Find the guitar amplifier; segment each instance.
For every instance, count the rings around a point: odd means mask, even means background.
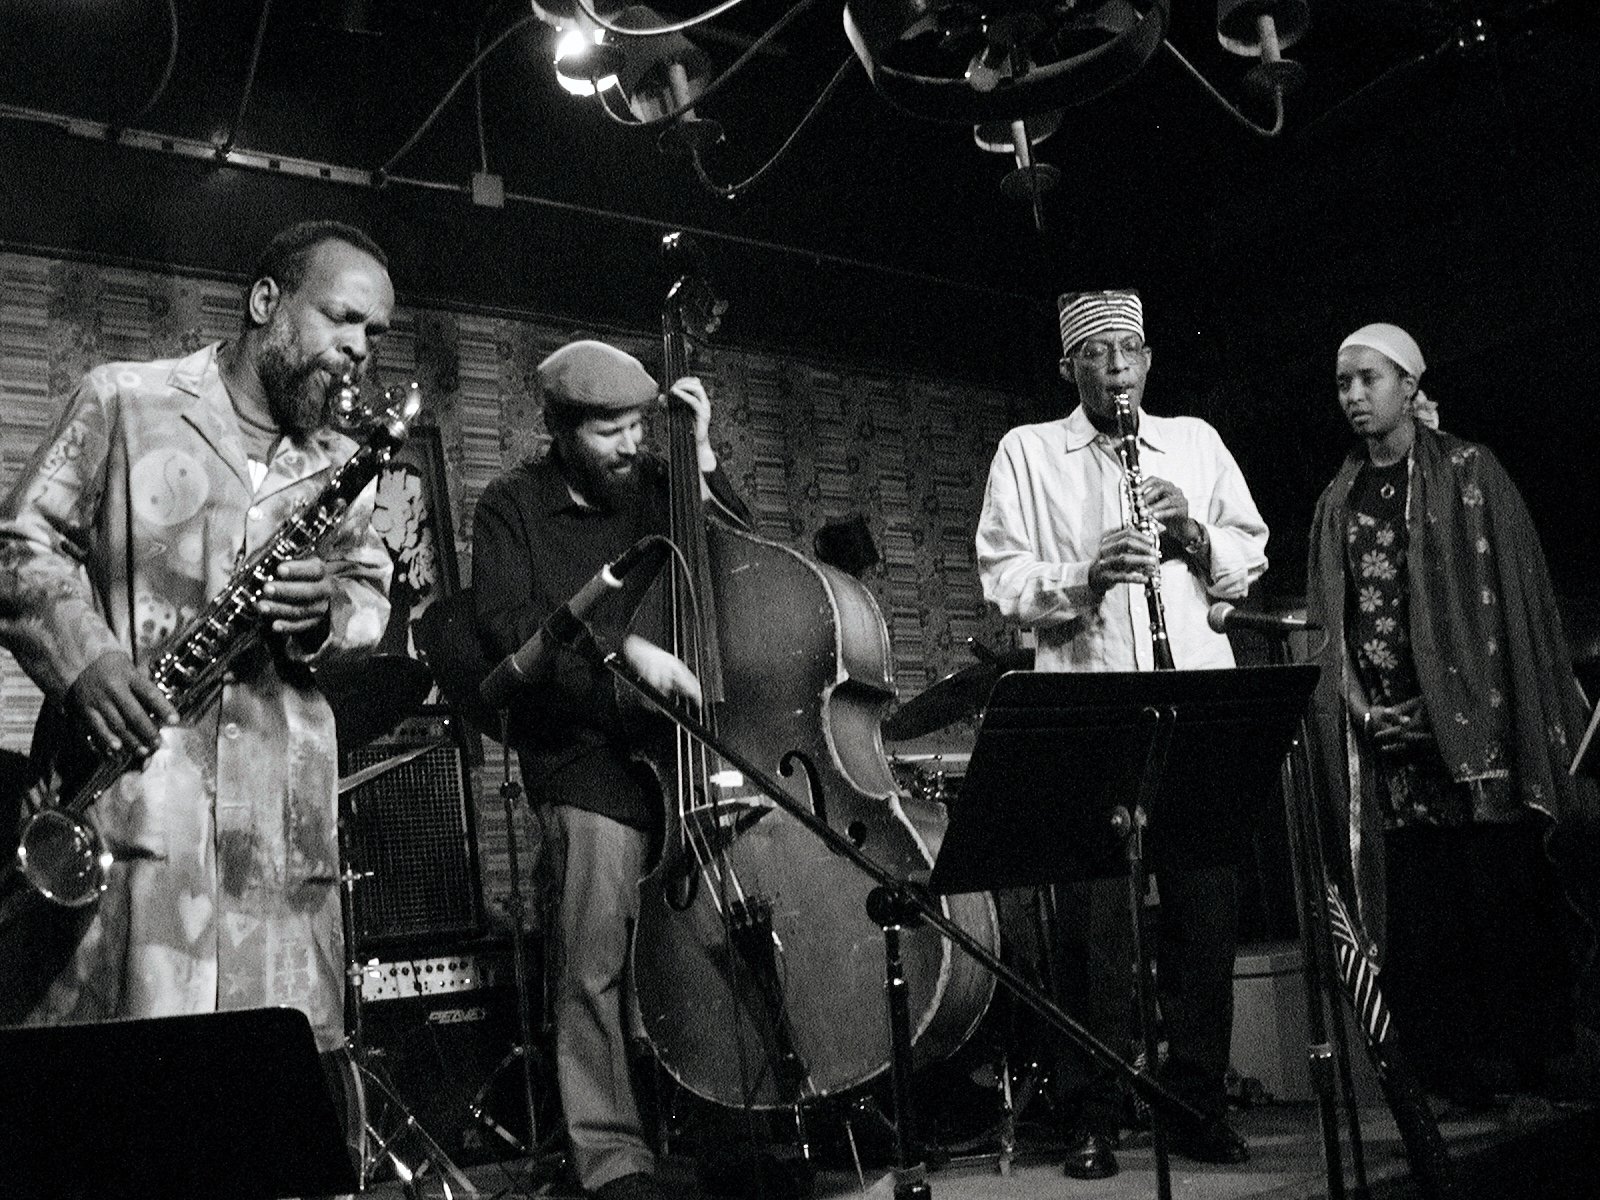
[[[361,874],[354,888],[354,927],[358,952],[366,953],[403,944],[468,940],[484,930],[476,831],[468,762],[453,722],[447,719],[419,719],[403,724],[396,735],[359,747],[343,757],[344,777],[391,762],[396,764],[341,796],[341,821],[345,822],[346,868]]]
[[[363,980],[363,1029],[372,1067],[388,1085],[406,1112],[384,1105],[381,1089],[367,1088],[368,1115],[380,1132],[400,1128],[407,1114],[461,1166],[518,1156],[527,1137],[526,1104],[521,1085],[521,1062],[514,1052],[518,1042],[518,1019],[509,953],[475,952],[368,964]],[[403,1159],[409,1153],[400,1134],[396,1142]]]

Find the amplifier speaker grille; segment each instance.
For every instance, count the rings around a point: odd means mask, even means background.
[[[460,745],[451,737],[408,762],[356,788],[343,798],[343,819],[349,822],[350,869],[371,873],[357,882],[354,893],[354,924],[358,949],[438,938],[466,938],[480,933],[483,925],[475,829],[469,774]],[[346,756],[345,774],[351,774],[435,739],[424,736],[380,742],[356,749]]]

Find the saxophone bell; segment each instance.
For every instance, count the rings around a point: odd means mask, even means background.
[[[16,866],[26,880],[44,897],[64,907],[81,908],[93,903],[106,889],[115,856],[88,820],[62,808],[44,808],[31,815],[21,833],[16,851]]]

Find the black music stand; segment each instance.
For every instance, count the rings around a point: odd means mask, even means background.
[[[359,1184],[355,1165],[307,1017],[293,1008],[263,1008],[228,1012],[47,1027],[0,1027],[0,1144],[7,1194],[50,1200],[133,1200],[156,1195],[179,1197],[227,1196],[257,1200],[354,1192]]]
[[[1127,875],[1140,1017],[1147,1062],[1154,1068],[1153,995],[1140,915],[1146,884],[1146,861],[1202,866],[1242,861],[1262,817],[1319,672],[1313,665],[1193,671],[1078,673],[1011,672],[999,678],[989,700],[963,785],[928,885],[937,894],[1053,884]],[[1158,1191],[1163,1200],[1171,1194],[1163,1115],[1151,1106]]]

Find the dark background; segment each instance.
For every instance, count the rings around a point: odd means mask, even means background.
[[[240,276],[276,227],[316,212],[363,223],[390,252],[402,301],[552,315],[584,327],[653,327],[665,282],[654,249],[664,229],[698,229],[708,270],[732,305],[718,337],[729,343],[1008,387],[1044,418],[1072,403],[1055,374],[1054,294],[1083,287],[1138,286],[1156,356],[1149,401],[1154,411],[1205,415],[1231,444],[1274,531],[1266,593],[1298,593],[1311,506],[1348,443],[1330,379],[1334,350],[1345,332],[1374,319],[1401,323],[1422,343],[1445,428],[1491,444],[1523,489],[1542,531],[1559,590],[1577,611],[1590,608],[1600,548],[1595,519],[1597,250],[1600,6],[1576,0],[1313,0],[1311,30],[1288,54],[1309,70],[1278,139],[1260,139],[1237,123],[1164,51],[1114,93],[1067,110],[1061,129],[1035,151],[1063,175],[1044,203],[1045,229],[998,189],[1010,159],[979,150],[968,127],[913,118],[881,99],[858,63],[763,184],[733,203],[706,192],[685,160],[659,151],[654,131],[623,128],[553,83],[549,27],[534,21],[486,61],[478,88],[468,81],[410,152],[395,160],[481,46],[528,13],[527,4],[470,0],[0,0],[0,243],[9,248]],[[734,84],[700,109],[728,131],[705,165],[720,180],[746,176],[784,139],[849,54],[838,0],[816,0]],[[100,124],[284,155],[390,175],[385,187],[312,180],[109,143]],[[1169,39],[1254,120],[1271,117],[1241,86],[1247,63],[1217,45],[1214,4],[1175,0]],[[770,0],[750,0],[693,37],[722,67],[785,10]],[[510,194],[503,209],[474,206],[467,184],[486,164]],[[252,87],[245,91],[263,10],[267,15]],[[176,11],[177,55],[163,85]],[[87,121],[75,135],[57,117]]]

